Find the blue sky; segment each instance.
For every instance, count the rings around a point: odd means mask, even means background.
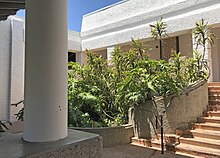
[[[77,31],[80,31],[81,29],[82,16],[86,14],[99,9],[117,2],[122,1],[120,0],[67,0],[69,1],[69,5],[68,12],[69,12],[68,17],[69,29]],[[24,16],[25,12],[26,11],[22,10],[17,13],[18,16]]]

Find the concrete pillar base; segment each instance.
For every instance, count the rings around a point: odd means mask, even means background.
[[[25,157],[26,158],[61,158],[59,157],[66,158],[102,158],[102,138],[96,134],[92,134],[84,132],[72,130],[69,130],[68,135],[68,137],[62,140],[52,142],[40,143],[30,143],[22,140],[22,134],[9,134],[3,137],[0,137],[0,144],[1,148],[0,153],[0,157],[9,158]]]

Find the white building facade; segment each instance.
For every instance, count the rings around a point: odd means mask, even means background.
[[[220,0],[124,0],[120,2],[99,10],[86,15],[83,17],[81,34],[82,42],[82,52],[86,49],[91,49],[99,54],[103,54],[103,57],[107,59],[109,55],[109,50],[112,50],[112,47],[118,46],[126,50],[130,48],[131,42],[131,38],[145,40],[152,49],[149,53],[150,57],[154,59],[160,59],[160,46],[158,41],[154,41],[151,37],[151,33],[149,25],[162,18],[168,24],[167,31],[169,38],[164,40],[177,51],[181,51],[182,55],[192,57],[194,45],[192,33],[196,22],[201,21],[202,18],[210,24],[212,28],[211,32],[212,32],[218,37],[220,37]],[[210,81],[220,81],[220,66],[217,61],[220,61],[220,40],[217,38],[214,46],[210,46],[206,53],[205,57],[208,58],[210,69],[211,67],[211,76]],[[165,54],[165,58],[169,57],[170,49],[168,49],[162,54]]]

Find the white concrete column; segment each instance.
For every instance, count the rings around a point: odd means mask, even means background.
[[[1,20],[0,23],[0,66],[0,120],[3,121],[10,121],[10,102],[11,80],[11,76],[10,71],[11,73],[11,20],[9,19],[7,20],[2,22]]]
[[[76,54],[79,56],[79,61],[81,62],[78,62],[82,65],[84,65],[86,62],[86,52],[84,51],[85,52],[80,52]]]
[[[26,43],[25,47],[26,51],[25,58],[25,95],[24,128],[23,139],[30,142],[40,142],[53,141],[65,138],[67,135],[67,53],[67,12],[68,0],[28,0],[26,3]]]
[[[107,49],[107,60],[110,61],[111,61],[112,57],[112,53],[114,52],[115,47],[113,46],[109,47]]]
[[[211,76],[210,81],[216,82],[220,82],[220,61],[219,63],[220,59],[220,40],[219,38],[215,38],[217,39],[214,39],[214,45],[211,46],[211,52],[209,60],[210,59],[211,66],[210,68],[211,72]],[[210,31],[215,34],[216,37],[220,37],[220,27],[216,28],[215,28]]]

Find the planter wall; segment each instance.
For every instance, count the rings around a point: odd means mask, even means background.
[[[110,147],[120,145],[129,144],[131,141],[131,137],[135,136],[134,135],[133,132],[133,126],[129,124],[127,125],[119,126],[115,127],[111,127],[95,128],[84,128],[72,127],[71,129],[83,131],[91,133],[93,133],[97,134],[103,138],[103,147]]]
[[[156,131],[156,121],[155,117],[162,113],[163,113],[163,117],[164,131],[166,133],[175,133],[176,128],[188,128],[189,123],[197,122],[197,118],[203,115],[203,112],[207,110],[208,100],[208,84],[205,82],[199,82],[188,87],[184,94],[180,96],[170,96],[166,98],[157,98],[155,102],[157,103],[153,105],[153,102],[149,102],[145,104],[140,105],[130,109],[129,112],[129,123],[132,123],[134,126],[134,133],[135,137],[150,139],[155,136],[156,133],[160,133],[159,127]]]

